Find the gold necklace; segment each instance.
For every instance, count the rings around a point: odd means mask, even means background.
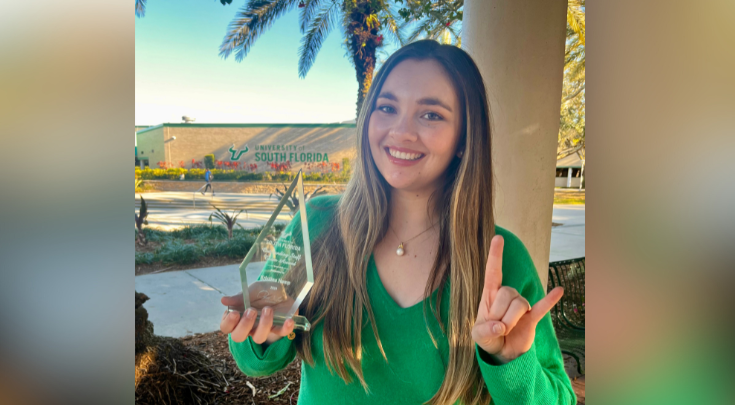
[[[404,242],[401,242],[400,239],[394,230],[389,225],[389,227],[399,241],[399,245],[396,251],[397,256],[403,256],[405,252],[404,244],[409,242],[414,239],[423,234],[432,228],[435,224],[434,224],[429,227],[420,233]]]

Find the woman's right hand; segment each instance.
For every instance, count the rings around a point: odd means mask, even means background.
[[[290,334],[294,328],[294,323],[293,319],[289,319],[281,326],[273,326],[273,308],[269,307],[263,307],[258,324],[254,329],[257,313],[254,308],[248,308],[241,317],[240,314],[244,309],[242,293],[232,296],[225,296],[221,298],[221,304],[234,310],[234,311],[224,313],[220,325],[220,330],[226,334],[231,334],[232,340],[239,343],[247,339],[248,336],[252,336],[253,341],[258,344],[266,343],[270,344]]]

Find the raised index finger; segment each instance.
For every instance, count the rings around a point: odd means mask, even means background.
[[[492,238],[487,262],[486,269],[483,296],[487,296],[490,300],[491,304],[494,300],[497,292],[502,286],[502,258],[504,243],[503,236],[497,235]]]

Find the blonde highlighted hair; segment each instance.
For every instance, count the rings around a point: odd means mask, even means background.
[[[315,325],[323,323],[323,349],[326,365],[347,383],[351,382],[350,370],[368,391],[361,368],[363,315],[365,311],[381,352],[385,357],[366,287],[366,272],[369,258],[375,246],[388,231],[390,187],[377,169],[368,142],[368,124],[381,88],[392,69],[406,59],[437,61],[451,79],[459,100],[462,120],[459,145],[464,158],[455,158],[448,167],[443,187],[432,195],[430,204],[439,218],[439,247],[425,291],[424,314],[428,321],[427,306],[441,326],[449,343],[449,360],[443,382],[437,393],[426,403],[433,404],[453,404],[460,398],[464,404],[486,404],[491,401],[475,357],[475,344],[471,336],[484,283],[484,271],[490,243],[495,231],[493,209],[493,174],[491,168],[491,126],[485,86],[477,66],[466,52],[456,47],[425,39],[406,45],[394,53],[378,71],[357,119],[357,161],[354,165],[354,172],[338,205],[338,213],[319,238],[313,242],[314,286],[299,310]],[[314,365],[310,336],[306,334],[295,341],[299,356],[309,364]],[[443,325],[438,311],[446,281],[450,286],[448,325]],[[428,302],[434,285],[439,287],[435,303]]]

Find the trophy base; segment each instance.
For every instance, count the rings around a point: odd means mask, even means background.
[[[289,319],[294,319],[294,330],[310,331],[311,325],[308,320],[304,317],[299,315],[295,315]],[[279,326],[283,325],[288,318],[284,316],[274,315],[273,324]],[[260,313],[256,318],[256,320],[260,320]]]
[[[299,315],[295,315],[289,319],[293,319],[295,323],[294,330],[310,331],[311,325],[309,321],[304,317]],[[289,317],[278,315],[273,315],[273,326],[282,326]],[[237,311],[242,317],[243,313],[228,307],[227,312],[233,312]],[[256,322],[260,321],[260,313],[258,313],[256,317]]]

